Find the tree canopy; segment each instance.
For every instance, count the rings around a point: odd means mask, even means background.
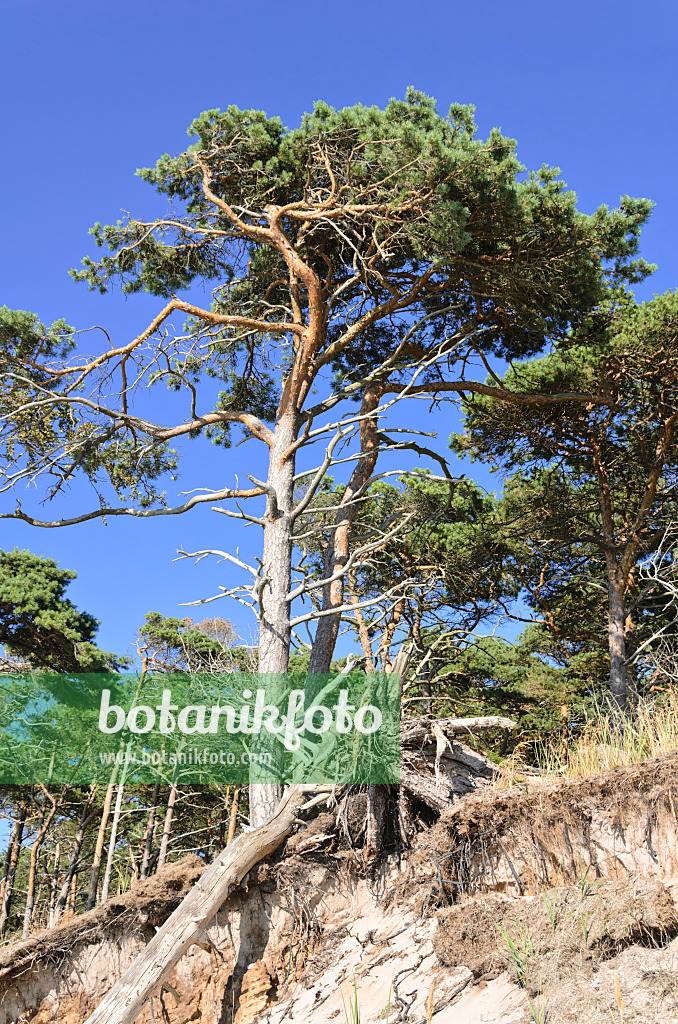
[[[126,293],[143,290],[170,300],[138,338],[85,359],[75,358],[73,329],[60,320],[47,329],[32,313],[3,310],[0,343],[13,372],[3,375],[5,401],[13,413],[6,429],[16,435],[16,422],[36,405],[56,419],[54,432],[40,441],[20,431],[7,455],[9,465],[22,453],[29,459],[23,476],[43,470],[62,480],[81,470],[94,480],[107,475],[118,495],[133,497],[142,509],[161,499],[150,482],[175,466],[168,442],[203,430],[225,444],[233,422],[267,441],[267,426],[290,399],[299,413],[318,374],[330,368],[340,382],[327,402],[311,407],[314,415],[334,406],[342,395],[364,395],[366,379],[379,381],[383,393],[401,391],[404,365],[435,353],[441,339],[462,336],[467,344],[451,346],[447,356],[458,366],[470,347],[512,358],[534,354],[604,299],[607,289],[643,278],[650,268],[637,255],[639,233],[651,203],[624,197],[619,208],[583,215],[554,168],[527,173],[516,158],[516,143],[494,130],[486,140],[477,138],[472,108],[453,105],[447,117],[440,116],[433,100],[411,89],[404,101],[393,100],[383,109],[358,105],[338,111],[320,102],[293,131],[261,112],[231,108],[204,112],[188,129],[195,142],[176,158],[166,155],[139,175],[174,204],[166,216],[150,221],[135,218],[92,229],[96,243],[110,252],[97,261],[88,256],[74,277],[103,292],[119,282]],[[192,414],[174,429],[157,426],[132,411],[132,383],[143,380],[185,394]],[[441,377],[438,361],[422,369],[410,394],[485,390],[474,380],[463,386]],[[109,383],[119,373],[122,407],[79,395],[84,380]],[[175,295],[197,281],[216,281],[211,309],[201,309]],[[211,409],[197,411],[195,387],[204,378],[217,381]],[[174,311],[188,315],[183,334],[157,335]],[[57,456],[59,431],[69,450]]]
[[[517,571],[532,607],[542,615],[545,624],[561,642],[592,647],[609,635],[612,691],[621,704],[625,702],[627,663],[648,624],[649,609],[638,599],[637,565],[660,545],[676,512],[678,389],[678,293],[669,293],[640,306],[624,300],[609,311],[602,330],[563,343],[546,356],[514,364],[501,381],[505,387],[520,386],[538,391],[586,390],[600,398],[600,404],[588,406],[565,402],[557,407],[536,403],[517,416],[512,407],[491,397],[477,396],[467,404],[465,433],[452,441],[456,450],[486,460],[507,473],[502,510],[507,530],[523,542],[515,547]]]
[[[117,669],[125,660],[100,649],[93,643],[100,623],[90,614],[79,610],[63,594],[77,573],[59,567],[56,561],[14,548],[12,552],[0,551],[0,645],[20,663],[35,668],[66,672],[98,672]]]

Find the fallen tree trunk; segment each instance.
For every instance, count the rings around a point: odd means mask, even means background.
[[[322,786],[291,786],[279,804],[272,818],[254,831],[243,833],[218,856],[139,956],[113,987],[84,1024],[131,1024],[168,973],[192,944],[203,941],[202,934],[230,892],[260,860],[273,852],[292,831],[298,811],[307,799],[308,793],[322,791]]]
[[[420,740],[430,740],[433,736],[432,727],[436,725],[443,733],[460,734],[471,734],[497,728],[510,730],[515,727],[516,722],[499,716],[488,716],[486,717],[434,719],[419,718],[412,721],[404,720],[401,732],[401,743],[406,746]]]

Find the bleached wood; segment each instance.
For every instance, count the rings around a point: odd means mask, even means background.
[[[292,786],[286,793],[270,820],[256,830],[242,834],[216,858],[182,902],[86,1021],[85,1024],[132,1024],[150,997],[190,946],[203,939],[202,934],[230,892],[259,861],[274,851],[292,830],[299,809],[307,799],[307,794],[321,788],[310,786]]]
[[[504,729],[512,729],[516,726],[516,722],[500,716],[485,716],[470,718],[418,719],[411,722],[404,721],[401,731],[401,742],[406,745],[419,740],[436,740],[432,730],[434,725],[444,733],[465,734],[497,728]]]

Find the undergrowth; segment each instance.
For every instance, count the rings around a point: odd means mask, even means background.
[[[561,741],[542,746],[537,755],[540,778],[553,779],[588,777],[617,767],[633,765],[649,758],[667,756],[678,752],[678,695],[670,691],[660,699],[641,701],[629,716],[620,721],[601,709],[591,714],[582,726],[574,730],[564,758]],[[529,767],[518,758],[508,758],[499,767],[494,789],[502,789],[528,785],[534,778]]]

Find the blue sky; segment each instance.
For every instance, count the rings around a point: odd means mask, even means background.
[[[382,104],[411,84],[437,98],[444,112],[451,102],[475,103],[482,135],[495,125],[518,140],[518,155],[527,166],[558,165],[587,213],[603,202],[614,205],[622,193],[650,197],[657,205],[644,237],[643,254],[660,268],[639,294],[644,298],[677,285],[673,256],[678,229],[678,194],[676,188],[676,7],[668,2],[515,3],[393,2],[294,3],[145,0],[100,3],[0,0],[0,23],[4,40],[0,77],[3,112],[0,206],[0,303],[34,311],[47,322],[61,315],[79,328],[101,323],[120,342],[139,332],[160,304],[148,296],[93,295],[66,275],[90,247],[87,231],[93,222],[115,220],[123,209],[145,217],[160,211],[159,199],[132,172],[186,146],[185,128],[200,111],[233,103],[278,115],[292,128],[317,98],[340,107],[357,102]],[[68,593],[76,603],[101,619],[100,644],[124,653],[148,609],[180,615],[179,603],[212,593],[225,579],[224,566],[171,562],[177,547],[234,547],[239,541],[229,521],[204,509],[188,516],[81,526],[47,532],[2,520],[0,548],[20,546],[51,557],[80,574]],[[81,488],[75,488],[64,507],[79,511],[92,506]],[[218,478],[187,480],[186,486],[224,486]],[[224,452],[223,476],[233,472],[234,464]],[[251,623],[236,612],[235,619],[248,635]],[[442,438],[456,425],[452,420],[439,424]],[[223,601],[208,610],[230,615]]]

